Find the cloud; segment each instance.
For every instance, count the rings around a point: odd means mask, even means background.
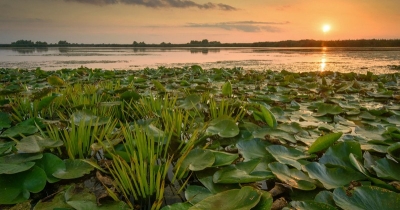
[[[139,5],[152,8],[164,8],[168,7],[177,8],[188,8],[193,7],[191,8],[208,9],[216,9],[228,11],[231,11],[238,10],[234,7],[226,4],[218,3],[213,3],[209,2],[204,4],[200,4],[190,0],[65,0],[63,1],[72,2],[76,2],[96,5],[100,5],[119,4],[117,3],[132,5]]]
[[[246,32],[259,32],[263,31],[272,32],[281,32],[280,28],[275,25],[280,25],[289,24],[289,22],[268,22],[246,21],[235,21],[233,22],[209,23],[189,23],[185,26],[187,27],[206,28],[219,28],[227,30],[236,30]]]

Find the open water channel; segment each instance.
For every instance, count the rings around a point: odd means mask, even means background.
[[[365,73],[369,71],[376,73],[393,73],[399,71],[400,63],[400,48],[125,48],[71,47],[61,48],[56,47],[52,48],[0,48],[0,68],[10,68],[33,69],[39,67],[44,70],[56,70],[64,68],[77,68],[82,66],[90,68],[97,68],[111,70],[133,70],[163,66],[168,67],[182,67],[197,64],[203,67],[204,69],[242,67],[246,70],[286,70],[294,72],[317,71],[325,71],[348,72]]]

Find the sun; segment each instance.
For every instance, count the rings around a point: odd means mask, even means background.
[[[327,24],[325,24],[324,26],[323,24],[322,30],[325,34],[326,33],[330,31],[331,30],[331,26]]]

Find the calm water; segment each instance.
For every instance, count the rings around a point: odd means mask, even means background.
[[[0,68],[13,68],[34,69],[38,67],[45,70],[57,70],[63,68],[76,68],[82,66],[92,68],[133,70],[147,68],[157,68],[158,66],[175,67],[181,67],[196,64],[200,64],[204,69],[227,67],[225,68],[242,67],[247,70],[264,70],[268,69],[280,71],[284,69],[290,71],[296,72],[313,71],[327,71],[350,72],[365,73],[369,71],[376,73],[392,73],[397,71],[389,67],[392,65],[400,65],[400,48],[88,48],[59,48],[37,49],[22,49],[0,48]]]

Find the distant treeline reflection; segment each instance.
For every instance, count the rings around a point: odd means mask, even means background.
[[[163,42],[159,44],[147,44],[144,42],[137,42],[135,41],[131,44],[86,44],[70,43],[66,41],[60,41],[54,44],[40,41],[34,42],[30,40],[19,40],[10,44],[0,44],[0,47],[34,48],[61,47],[130,47],[139,48],[156,47],[160,48],[181,47],[198,47],[202,48],[207,47],[400,47],[400,39],[369,39],[347,40],[331,40],[327,41],[321,40],[313,40],[309,39],[303,40],[289,40],[273,42],[236,43],[221,43],[217,41],[209,41],[205,39],[201,41],[193,41],[183,44],[172,44]],[[200,49],[198,50],[193,50],[193,53],[200,53],[216,52],[216,51],[208,49],[208,51],[204,51]]]

